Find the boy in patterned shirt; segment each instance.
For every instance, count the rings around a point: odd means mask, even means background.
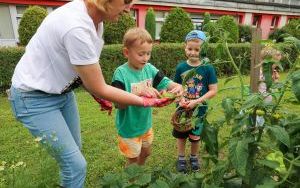
[[[180,84],[186,85],[184,92],[183,100],[180,101],[179,105],[190,110],[195,109],[198,104],[206,104],[205,101],[215,96],[217,92],[217,79],[215,70],[213,66],[200,59],[200,55],[201,47],[202,43],[206,40],[205,34],[201,31],[197,30],[193,30],[187,34],[185,41],[185,53],[187,57],[187,60],[182,61],[177,65],[176,70],[174,81]],[[199,145],[200,137],[203,127],[203,119],[208,106],[205,105],[198,107],[199,109],[197,116],[201,120],[199,124],[195,125],[194,129],[184,132],[180,132],[173,128],[173,135],[177,140],[177,144],[178,158],[176,167],[178,172],[187,173],[187,163],[185,157],[185,149],[186,141],[187,137],[191,143],[191,148],[190,163],[192,171],[198,171],[200,167],[198,159]],[[196,72],[194,76],[186,80],[186,83],[182,83],[184,78],[190,70],[195,70]]]

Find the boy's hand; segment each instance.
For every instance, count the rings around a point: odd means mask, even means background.
[[[189,102],[188,100],[186,107],[187,109],[191,109],[195,108],[198,104],[199,102],[196,100],[190,100]]]
[[[184,97],[182,97],[179,102],[179,104],[178,102],[179,106],[184,107],[182,108],[187,108],[188,102]]]
[[[199,104],[203,102],[201,101],[200,103],[199,99],[189,100],[188,100],[184,98],[182,98],[179,103],[180,106],[187,109],[193,109]]]
[[[176,97],[178,97],[182,96],[184,91],[183,92],[183,88],[182,85],[176,83],[176,85],[171,89],[167,91],[176,95]]]
[[[92,95],[93,97],[100,106],[100,110],[103,111],[108,111],[108,115],[111,115],[112,111],[112,102],[104,99],[98,98],[93,95]]]
[[[148,87],[144,89],[140,92],[139,96],[141,96],[151,98],[156,98],[160,96],[159,90],[158,92],[155,88],[151,87]]]
[[[161,99],[155,98],[141,97],[143,101],[143,106],[146,107],[162,107],[167,105],[171,103],[173,101],[169,101],[171,100],[167,98],[163,98]]]

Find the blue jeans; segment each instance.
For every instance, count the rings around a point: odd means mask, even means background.
[[[23,123],[23,124],[31,133],[35,137],[41,138],[41,143],[46,147],[49,152],[57,161],[60,167],[61,183],[63,187],[78,188],[83,187],[86,175],[86,161],[81,152],[81,145],[80,126],[79,115],[74,93],[70,92],[65,94],[58,95],[45,93],[40,91],[24,91],[11,87],[9,98],[13,112],[17,120]]]

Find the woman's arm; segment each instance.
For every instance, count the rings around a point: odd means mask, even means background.
[[[144,104],[143,100],[142,98],[130,93],[126,92],[122,90],[111,86],[107,84],[106,83],[103,76],[100,65],[97,63],[89,65],[78,65],[74,66],[75,71],[79,74],[79,76],[81,79],[85,88],[93,95],[99,98],[103,98],[110,101],[126,105],[130,105],[143,106]]]

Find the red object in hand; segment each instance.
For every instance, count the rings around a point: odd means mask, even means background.
[[[109,101],[104,99],[98,98],[92,95],[94,99],[98,102],[100,106],[100,110],[103,111],[108,111],[108,114],[111,115],[112,111],[112,102]]]
[[[173,102],[168,98],[161,98],[163,99],[152,98],[142,97],[143,101],[143,106],[146,107],[162,107],[167,105],[171,103],[169,102]]]

